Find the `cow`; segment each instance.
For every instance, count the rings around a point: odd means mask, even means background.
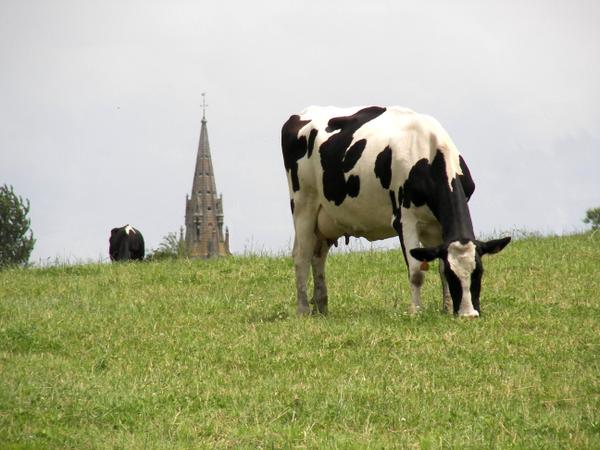
[[[129,225],[118,228],[112,228],[109,240],[109,252],[111,261],[143,260],[145,252],[144,239],[140,231]]]
[[[480,316],[480,290],[483,271],[481,256],[500,252],[510,241],[509,237],[482,242],[475,238],[468,203],[475,188],[469,169],[447,132],[433,117],[396,106],[385,107],[375,106],[347,108],[311,106],[289,118],[282,127],[281,138],[282,151],[288,183],[295,235],[292,253],[296,279],[298,316],[311,314],[307,293],[307,282],[311,265],[314,282],[312,314],[328,314],[328,296],[325,275],[325,263],[329,249],[343,236],[363,237],[371,241],[398,236],[407,267],[412,299],[409,311],[416,314],[421,308],[421,288],[428,262],[438,259],[443,291],[443,307],[447,312],[464,317]]]

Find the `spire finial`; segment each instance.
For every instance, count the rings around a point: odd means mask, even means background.
[[[205,115],[206,109],[208,105],[206,103],[206,93],[202,93],[202,101],[203,115],[202,120],[205,121],[206,121],[206,119]]]

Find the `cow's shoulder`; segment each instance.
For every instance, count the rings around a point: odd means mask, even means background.
[[[469,185],[473,184],[466,164],[460,154],[459,150],[447,131],[435,117],[424,114],[417,114],[418,118],[415,119],[422,134],[429,141],[428,146],[430,153],[429,159],[431,164],[436,157],[442,157],[444,161],[445,170],[448,180],[450,180],[459,175],[464,177],[463,182]],[[469,187],[470,193],[474,191],[474,185]]]

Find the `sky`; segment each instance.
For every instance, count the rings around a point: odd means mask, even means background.
[[[218,191],[222,193],[233,253],[261,252],[284,253],[290,250],[294,235],[279,139],[282,123],[309,105],[401,105],[436,117],[451,135],[468,164],[477,187],[470,204],[476,235],[495,236],[515,230],[545,233],[570,233],[585,229],[582,219],[588,208],[600,206],[600,2],[583,0],[433,1],[360,0],[170,1],[0,0],[0,184],[8,184],[31,202],[31,227],[37,240],[31,259],[34,263],[107,261],[109,229],[130,223],[143,232],[148,249],[156,248],[167,233],[177,231],[184,224],[185,196],[190,193],[202,115],[202,93],[206,92],[208,130]]]

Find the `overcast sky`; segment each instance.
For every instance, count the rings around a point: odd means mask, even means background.
[[[13,185],[17,193],[31,200],[31,225],[37,240],[32,262],[106,260],[110,228],[130,223],[143,231],[148,249],[157,247],[162,237],[184,225],[185,195],[190,192],[202,116],[202,92],[207,92],[208,129],[218,190],[224,195],[225,221],[230,230],[232,251],[286,251],[291,246],[293,229],[279,141],[281,124],[291,115],[312,104],[345,106],[394,103],[433,115],[445,126],[467,161],[477,186],[470,204],[476,233],[484,235],[515,229],[555,233],[580,231],[585,210],[600,203],[600,1],[376,1],[349,0],[287,1],[170,1],[0,0],[0,182]]]

